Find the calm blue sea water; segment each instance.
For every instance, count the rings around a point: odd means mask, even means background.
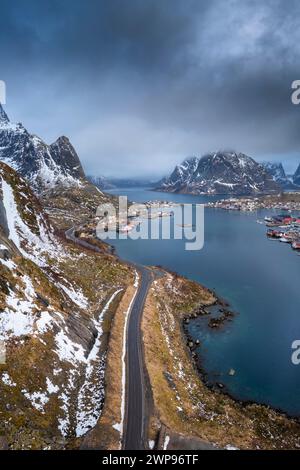
[[[232,322],[228,322],[222,329],[217,331],[209,329],[202,318],[193,321],[190,326],[190,333],[201,341],[201,346],[198,351],[209,383],[222,382],[234,397],[244,400],[251,400],[271,405],[293,415],[300,416],[300,366],[293,365],[291,361],[291,342],[300,338],[300,258],[289,245],[267,240],[264,226],[255,222],[266,213],[253,214],[226,212],[221,210],[205,209],[205,245],[201,251],[185,251],[183,240],[116,240],[112,242],[122,258],[147,265],[162,265],[216,290],[218,295],[228,300],[233,310],[238,313]],[[128,195],[130,200],[140,202],[157,199],[179,202],[203,202],[213,198],[152,192],[145,189],[132,188],[124,190],[114,190],[109,193]],[[232,367],[237,373],[230,377],[228,373]]]

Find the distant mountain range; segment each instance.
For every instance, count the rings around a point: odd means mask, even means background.
[[[67,137],[63,136],[50,145],[46,144],[41,138],[29,133],[21,123],[12,124],[0,103],[0,160],[4,162],[10,166],[26,179],[36,194],[52,193],[56,196],[59,188],[87,189],[94,194],[96,190],[94,186],[102,190],[132,187],[152,187],[164,191],[198,194],[257,194],[261,193],[300,189],[300,164],[294,176],[287,176],[281,163],[274,163],[270,162],[258,163],[252,158],[244,154],[231,151],[221,151],[207,154],[200,158],[196,157],[188,158],[175,168],[171,175],[156,183],[148,179],[142,178],[109,178],[102,176],[86,176],[77,153]]]
[[[271,175],[274,181],[278,183],[282,189],[287,190],[295,190],[300,189],[300,164],[295,174],[291,176],[287,175],[282,164],[283,163],[265,162],[261,163],[265,168]],[[298,171],[298,176],[296,175]]]
[[[36,136],[29,133],[21,123],[11,123],[7,115],[0,104],[0,160],[6,163],[13,168],[27,180],[33,189],[37,192],[54,187],[59,184],[66,186],[78,185],[86,178],[81,163],[75,150],[67,137],[63,136],[58,138],[53,144],[47,145],[43,140]]]
[[[102,190],[107,190],[119,188],[142,187],[155,187],[155,182],[142,178],[111,178],[103,176],[94,176],[88,175],[87,178],[90,182]]]
[[[193,157],[188,158],[181,164],[176,166],[172,174],[159,182],[156,189],[171,192],[198,194],[254,194],[280,191],[280,186],[262,164],[258,163],[252,158],[244,154],[231,151],[219,151],[214,153],[209,153],[201,158]]]

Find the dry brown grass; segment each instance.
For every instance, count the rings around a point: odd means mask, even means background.
[[[182,328],[182,317],[194,308],[196,304],[209,302],[212,294],[195,283],[168,275],[163,279],[157,281],[148,296],[144,312],[142,327],[144,340],[146,365],[149,373],[155,408],[155,415],[152,420],[151,437],[158,431],[158,422],[162,423],[175,432],[189,436],[193,436],[217,444],[220,448],[229,444],[244,449],[265,449],[298,448],[300,444],[300,426],[298,422],[264,406],[256,405],[242,405],[225,395],[211,390],[205,386],[191,360]]]
[[[112,426],[121,422],[122,381],[122,363],[123,341],[123,333],[124,329],[125,315],[128,309],[135,290],[134,286],[129,286],[126,290],[114,316],[112,323],[109,341],[105,378],[105,401],[103,410],[100,418],[95,428],[88,433],[84,440],[82,447],[94,449],[107,449],[112,450],[120,448],[120,433]]]

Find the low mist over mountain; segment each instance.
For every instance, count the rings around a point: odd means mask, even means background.
[[[111,183],[109,179],[103,176],[97,176],[87,175],[87,177],[88,181],[97,187],[102,190],[107,190],[115,188],[115,185]]]
[[[36,136],[29,133],[21,123],[11,123],[7,115],[0,104],[0,159],[12,167],[22,175],[31,185],[34,190],[38,191],[51,188],[58,184],[62,184],[68,186],[76,184],[80,184],[80,181],[85,179],[85,175],[80,161],[76,152],[67,137],[63,136],[58,138],[53,144],[47,145],[43,140]]]
[[[102,190],[106,190],[119,188],[146,187],[150,188],[155,186],[155,183],[153,181],[142,178],[111,178],[103,176],[94,176],[88,175],[87,178],[90,182]]]
[[[201,158],[191,157],[185,160],[181,165],[177,165],[173,172],[170,176],[163,179],[159,184],[157,189],[170,192],[176,192],[196,194],[255,194],[267,192],[279,191],[280,187],[263,165],[259,164],[252,158],[241,153],[219,151],[219,152],[207,154]]]

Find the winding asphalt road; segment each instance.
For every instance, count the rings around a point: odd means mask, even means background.
[[[131,307],[127,323],[126,342],[126,377],[125,406],[125,414],[122,445],[123,450],[142,450],[148,448],[145,438],[146,420],[147,419],[145,403],[147,395],[146,390],[144,368],[144,363],[141,333],[141,321],[146,298],[150,286],[155,277],[159,277],[163,274],[150,268],[128,262],[126,262],[139,272],[139,282],[138,289]],[[178,436],[178,449],[218,450],[213,444],[199,439],[193,438],[185,440],[183,436]],[[85,248],[98,252],[103,252],[100,248],[76,237],[74,227],[64,232],[67,239]]]
[[[141,450],[145,448],[144,432],[145,426],[145,388],[144,365],[141,334],[141,320],[146,297],[153,278],[153,274],[151,270],[144,267],[138,266],[138,271],[140,275],[140,280],[138,290],[132,305],[127,324],[127,340],[126,363],[126,405],[124,425],[123,442],[122,446],[124,450]]]
[[[139,272],[139,283],[137,292],[130,310],[127,323],[126,344],[126,380],[125,403],[125,413],[122,448],[125,450],[143,450],[146,446],[144,435],[146,421],[145,408],[145,399],[146,395],[145,386],[144,363],[142,347],[141,328],[141,319],[146,298],[149,288],[154,277],[154,272],[149,268],[128,262],[132,266]],[[85,248],[98,252],[102,251],[98,247],[76,237],[74,226],[64,233],[67,239]]]

